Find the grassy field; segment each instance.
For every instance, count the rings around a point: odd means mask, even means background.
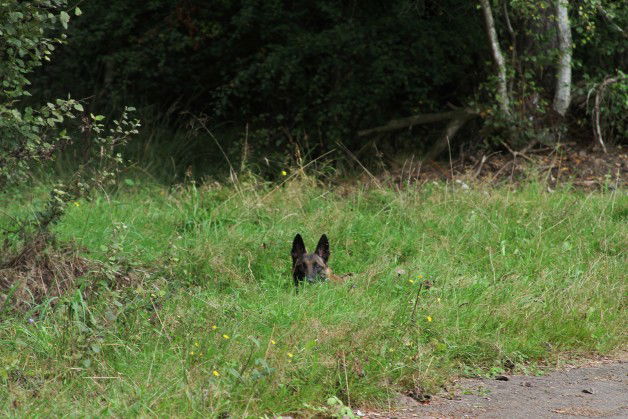
[[[99,273],[88,274],[78,285],[123,278],[125,286],[101,287],[87,299],[78,289],[66,294],[53,309],[45,303],[26,314],[4,313],[0,325],[0,411],[2,415],[220,416],[229,413],[236,417],[305,413],[324,409],[332,395],[351,407],[384,406],[401,391],[418,388],[429,393],[459,374],[497,374],[509,369],[534,374],[540,365],[594,353],[608,353],[626,345],[626,265],[628,198],[622,191],[586,193],[563,188],[551,193],[539,184],[498,188],[472,187],[468,191],[438,183],[396,190],[324,187],[302,176],[279,186],[252,181],[235,186],[191,185],[169,188],[135,180],[115,194],[73,204],[65,219],[55,229],[60,242],[74,241],[86,257],[102,261]],[[301,232],[310,251],[323,232],[331,241],[330,267],[338,274],[354,273],[348,283],[310,285],[295,295],[290,276],[290,246],[296,232]],[[16,198],[0,212],[0,226],[10,227],[10,215],[29,210]],[[424,279],[434,286],[418,290]]]

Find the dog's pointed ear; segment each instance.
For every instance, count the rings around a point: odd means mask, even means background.
[[[330,255],[330,249],[329,242],[327,237],[324,233],[319,240],[318,244],[317,245],[315,253],[323,259],[326,264],[328,260]]]
[[[305,254],[306,254],[306,250],[304,242],[300,234],[296,234],[296,235],[293,241],[292,249],[291,253],[293,264],[295,264],[297,259],[301,256]]]

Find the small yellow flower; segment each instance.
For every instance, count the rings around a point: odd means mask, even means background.
[[[221,336],[225,339],[230,339],[230,336],[226,334],[224,334]]]
[[[212,329],[215,330],[217,329],[217,326],[216,325],[212,325]]]
[[[215,369],[212,373],[215,377],[219,377],[220,375],[221,374],[217,371]]]
[[[416,282],[414,280],[410,279],[409,282],[410,284],[414,284]]]
[[[291,358],[294,356],[292,353],[288,352],[287,355],[290,359]]]
[[[194,351],[190,351],[189,353],[190,355],[194,355]]]
[[[271,339],[271,342],[270,340],[271,344],[275,345],[276,343],[276,341]]]
[[[426,320],[429,322],[432,322],[432,317],[430,316],[426,316]]]
[[[282,170],[281,173],[282,176],[287,176],[287,172],[284,170]]]
[[[439,302],[441,302],[441,298],[439,296],[437,299],[437,302],[441,303]]]
[[[417,277],[419,280],[423,279],[423,275],[418,275],[418,277]]]
[[[199,343],[197,341],[196,343],[195,341],[194,346],[199,347]]]
[[[77,208],[78,207],[80,206],[80,202],[74,202],[74,204]]]

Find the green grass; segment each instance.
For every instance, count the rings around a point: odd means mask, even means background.
[[[116,193],[74,206],[55,230],[60,240],[77,242],[88,257],[106,261],[109,272],[131,269],[135,283],[118,291],[102,288],[98,296],[85,300],[76,290],[30,325],[27,315],[11,314],[0,322],[0,411],[4,415],[218,416],[227,412],[237,417],[306,412],[323,405],[332,395],[353,406],[383,406],[401,390],[418,387],[432,392],[456,374],[501,372],[506,360],[515,364],[515,372],[530,372],[538,365],[593,353],[608,353],[625,346],[627,280],[625,275],[628,199],[623,192],[584,193],[565,188],[549,194],[540,184],[492,189],[479,187],[466,191],[436,184],[401,190],[335,190],[318,186],[309,179],[298,179],[277,187],[254,182],[233,187],[188,185],[174,188],[138,183]],[[345,285],[324,284],[309,286],[295,296],[290,276],[290,245],[296,232],[301,232],[309,249],[326,232],[331,242],[330,266],[337,274],[355,273]],[[7,215],[27,211],[16,199],[0,213],[0,227],[12,224]],[[421,291],[415,316],[411,318],[420,275],[434,282],[431,289]]]

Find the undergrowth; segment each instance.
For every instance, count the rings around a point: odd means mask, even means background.
[[[26,311],[4,310],[0,322],[0,411],[6,415],[66,415],[253,416],[321,412],[327,400],[353,407],[381,407],[400,392],[432,393],[454,375],[536,371],[537,366],[577,356],[609,352],[625,346],[626,298],[625,258],[628,200],[621,190],[584,193],[565,187],[549,193],[541,184],[494,188],[477,185],[465,189],[437,183],[401,189],[329,188],[299,174],[278,185],[251,180],[232,185],[190,184],[168,188],[142,180],[129,180],[121,190],[71,205],[62,223],[53,228],[58,241],[79,250],[81,259],[98,261],[99,269],[90,269],[52,305],[47,299],[30,300]],[[324,232],[331,241],[330,267],[338,274],[354,273],[348,283],[311,285],[295,295],[290,276],[290,245],[296,232],[301,232],[309,249]],[[13,216],[28,211],[17,197],[0,212],[0,228],[10,229]],[[133,278],[121,286],[111,286],[120,277]],[[5,306],[13,301],[4,288]]]

